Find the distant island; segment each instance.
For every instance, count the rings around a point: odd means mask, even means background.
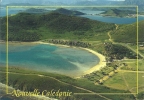
[[[106,16],[120,17],[136,17],[136,11],[128,10],[112,9],[106,11],[102,13],[101,14],[101,15]]]
[[[23,12],[30,13],[44,13],[49,12],[49,10],[43,9],[31,8],[28,9]]]

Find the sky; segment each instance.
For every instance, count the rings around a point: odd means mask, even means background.
[[[38,4],[45,4],[53,2],[55,3],[59,2],[68,4],[73,3],[84,1],[93,1],[91,2],[98,1],[106,3],[104,2],[107,1],[125,1],[123,0],[0,0],[1,2],[1,4],[5,4],[14,3],[25,3]]]
[[[126,1],[124,0],[107,0],[110,1]]]

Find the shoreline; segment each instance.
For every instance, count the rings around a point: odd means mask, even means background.
[[[93,72],[97,71],[106,66],[106,61],[105,56],[104,56],[101,54],[95,51],[88,48],[78,47],[65,45],[59,44],[48,43],[40,41],[30,42],[25,42],[11,41],[13,42],[9,42],[9,44],[16,44],[14,43],[23,44],[31,44],[29,45],[36,44],[45,44],[59,46],[66,47],[70,48],[68,47],[73,48],[77,48],[85,50],[93,54],[99,58],[99,63],[94,66],[93,66],[88,70],[84,71],[81,76],[92,73]],[[4,43],[5,42],[0,42],[0,43]]]
[[[106,61],[105,56],[104,56],[101,54],[93,50],[86,48],[81,48],[88,51],[97,56],[99,59],[100,60],[98,64],[92,67],[88,70],[84,72],[84,75],[89,74],[93,72],[97,71],[106,66]]]
[[[77,47],[72,46],[73,49],[74,48],[79,48],[87,51],[93,54],[98,57],[100,61],[99,62],[98,64],[92,67],[88,70],[84,72],[83,73],[82,75],[90,74],[91,73],[97,71],[106,66],[106,61],[105,56],[104,56],[101,54],[93,50],[87,48]],[[71,46],[58,44],[47,43],[39,41],[35,42],[31,42],[33,43],[42,44],[46,44],[60,46],[67,47],[71,47]]]

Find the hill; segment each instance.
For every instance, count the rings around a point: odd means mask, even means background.
[[[136,43],[137,40],[137,23],[133,23],[135,24],[121,25],[119,25],[118,29],[114,31],[113,31],[111,35],[112,35],[112,39],[117,42],[130,43]],[[139,35],[138,40],[140,42],[144,42],[144,30],[143,32],[144,21],[141,21],[138,23],[139,25],[138,29],[139,33],[138,31],[138,37]]]
[[[105,35],[106,32],[115,28],[115,25],[98,21],[91,20],[87,18],[78,17],[74,16],[70,16],[58,13],[52,12],[51,13],[45,14],[36,14],[24,13],[20,13],[14,16],[9,16],[9,20],[8,24],[9,30],[9,41],[35,41],[43,39],[67,39],[71,40],[72,39],[78,40],[85,39],[90,40],[94,40],[101,39],[97,36],[104,37],[101,35]],[[6,19],[5,17],[0,20],[1,22],[1,26],[2,32],[1,36],[3,40],[5,40],[6,34],[5,35],[6,31]],[[105,36],[104,39],[107,39],[108,37],[109,36]]]
[[[78,11],[74,11],[62,8],[58,8],[60,9],[55,9],[57,10],[51,12],[54,12],[67,15],[82,15],[86,14]]]
[[[134,100],[133,99],[133,95],[126,95],[120,96],[122,95],[117,95],[109,97],[108,95],[101,95],[97,93],[103,93],[103,91],[110,93],[129,93],[128,91],[122,90],[114,89],[101,85],[97,85],[97,86],[88,80],[83,78],[79,79],[74,79],[70,77],[62,75],[49,73],[33,71],[28,69],[19,68],[15,67],[9,67],[9,83],[8,85],[15,88],[16,89],[18,89],[22,91],[29,91],[33,92],[37,88],[39,92],[43,92],[44,90],[51,91],[51,93],[59,91],[59,95],[60,95],[61,92],[61,96],[55,95],[57,94],[54,93],[54,95],[48,95],[48,92],[45,93],[44,96],[56,98],[60,100],[80,100],[80,98],[82,98],[81,100],[94,100],[96,99],[101,100],[105,100],[105,98],[110,98],[113,100],[117,99],[115,98],[121,98],[116,100],[124,100],[125,98]],[[5,71],[5,68],[0,66],[0,82],[5,83],[6,83],[6,78],[5,74],[1,72],[1,71]],[[74,95],[74,93],[95,93],[94,97],[92,94],[91,96],[87,95],[86,96],[82,95]],[[62,92],[71,92],[71,96],[62,96]],[[23,99],[17,98],[16,99],[21,100],[25,100],[27,99]],[[15,97],[14,95],[13,98]],[[24,96],[19,96],[22,97]],[[34,99],[29,99],[32,100]]]
[[[24,11],[26,13],[45,13],[50,12],[48,11],[50,10],[42,9],[31,8]]]
[[[103,14],[105,16],[109,16],[122,17],[132,17],[131,14],[136,14],[136,11],[128,10],[123,10],[115,9],[111,9],[106,11],[100,14]]]
[[[52,11],[52,10],[41,9],[35,8],[30,8],[26,10],[23,12],[28,13],[58,13],[66,15],[83,15],[86,14],[78,11],[70,10],[62,8],[58,8],[58,9]]]

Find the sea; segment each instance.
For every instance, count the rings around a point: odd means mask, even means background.
[[[42,44],[22,43],[13,43],[8,45],[9,50],[8,53],[8,62],[9,66],[19,67],[32,69],[32,70],[34,69],[38,71],[50,72],[67,75],[72,76],[77,76],[81,75],[86,71],[97,64],[99,62],[99,58],[95,55],[85,50],[78,48],[69,47],[59,46],[50,45],[46,44]],[[1,65],[5,65],[6,61],[6,55],[5,44],[0,44],[0,63]]]
[[[86,13],[86,15],[80,15],[80,17],[88,18],[93,20],[97,20],[103,22],[109,23],[122,24],[131,24],[137,22],[137,18],[134,18],[130,17],[132,18],[124,17],[114,17],[108,16],[96,15],[101,13],[105,11],[100,11],[86,10],[77,10],[84,13]],[[144,20],[144,16],[138,16],[138,21]]]

